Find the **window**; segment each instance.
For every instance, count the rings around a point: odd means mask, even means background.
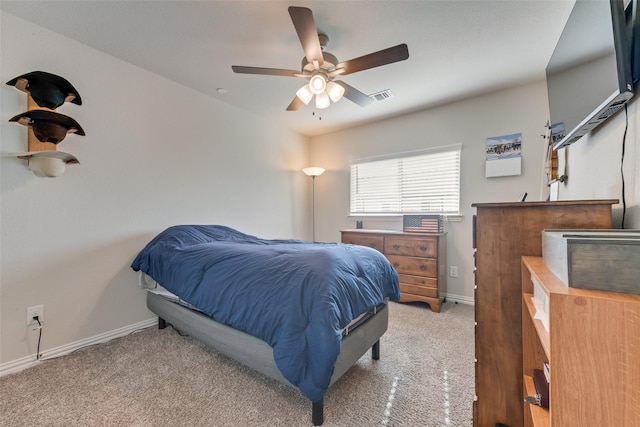
[[[425,151],[399,154],[391,157],[362,160],[351,165],[351,215],[372,214],[390,214],[425,213],[457,215],[459,211],[460,177],[460,158],[461,144]]]

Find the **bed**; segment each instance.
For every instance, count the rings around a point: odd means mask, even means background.
[[[141,282],[147,289],[147,307],[159,316],[159,326],[164,327],[167,323],[222,353],[267,376],[298,388],[312,403],[312,421],[315,426],[323,423],[323,400],[328,388],[371,348],[374,360],[379,358],[379,340],[386,330],[388,321],[388,300],[399,300],[398,274],[382,254],[372,248],[338,243],[315,243],[298,240],[268,240],[245,234],[228,227],[216,225],[180,225],[166,229],[149,242],[133,261],[131,267],[141,273]]]

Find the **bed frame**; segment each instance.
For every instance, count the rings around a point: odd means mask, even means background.
[[[151,292],[147,292],[147,307],[159,316],[158,327],[163,330],[169,323],[178,330],[192,337],[223,354],[271,378],[294,387],[290,382],[283,377],[276,365],[272,348],[264,341],[243,332],[219,323],[203,313],[188,308]],[[380,356],[380,338],[386,331],[388,324],[388,304],[381,304],[371,313],[363,317],[343,334],[342,345],[330,383],[332,384],[348,371],[351,366],[371,348],[373,360],[378,360]],[[315,426],[323,424],[323,398],[312,403],[312,421]]]

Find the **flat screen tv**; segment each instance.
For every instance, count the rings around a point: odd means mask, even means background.
[[[633,34],[638,32],[635,17],[637,0],[613,0],[607,1],[577,0],[562,33],[546,69],[550,115],[551,135],[554,149],[561,148],[573,143],[596,127],[623,107],[625,103],[633,97],[634,85],[632,67],[632,55]]]

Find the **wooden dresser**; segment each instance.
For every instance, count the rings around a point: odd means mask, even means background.
[[[612,228],[611,204],[617,204],[617,200],[499,203],[473,204],[477,211],[473,224],[473,242],[475,250],[475,313],[476,397],[473,407],[474,427],[493,427],[495,423],[503,423],[511,427],[522,427],[524,422],[522,393],[523,383],[521,256],[542,256],[542,230],[557,228],[582,228],[593,229]]]
[[[353,244],[371,247],[383,253],[395,268],[399,275],[401,297],[400,302],[419,301],[428,303],[434,312],[440,312],[440,307],[446,295],[446,234],[408,233],[397,231],[357,229],[341,230],[343,243]]]

